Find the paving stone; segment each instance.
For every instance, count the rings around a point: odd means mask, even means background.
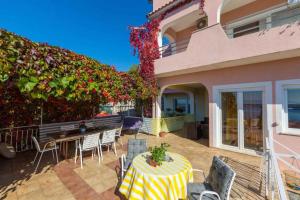
[[[104,151],[104,157],[99,166],[97,156],[92,160],[90,154],[86,154],[84,158],[84,166],[82,170],[80,167],[80,162],[74,163],[74,157],[67,160],[60,159],[59,164],[53,163],[51,154],[45,157],[41,163],[41,168],[36,175],[34,172],[34,167],[30,162],[33,158],[35,152],[26,152],[17,154],[17,158],[12,160],[2,160],[0,157],[0,163],[3,163],[0,168],[0,198],[21,200],[26,199],[34,200],[37,199],[42,200],[59,199],[74,200],[88,199],[115,200],[113,199],[123,200],[124,198],[118,191],[119,180],[118,179],[118,174],[120,167],[119,158],[123,152],[126,154],[127,146],[127,140],[135,135],[126,135],[122,137],[124,145],[117,145],[118,158],[111,150],[110,152]],[[247,155],[214,148],[209,148],[207,140],[194,141],[187,139],[179,132],[175,134],[169,134],[164,138],[158,138],[154,136],[139,134],[138,138],[146,138],[148,146],[160,145],[163,141],[171,144],[169,151],[175,152],[183,155],[192,163],[193,168],[202,169],[207,175],[214,155],[222,156],[227,163],[238,173],[231,193],[231,199],[265,199],[264,186],[263,178],[260,174],[259,166],[261,161],[260,157]],[[195,175],[195,181],[203,181],[202,175]],[[75,155],[71,148],[70,156]]]

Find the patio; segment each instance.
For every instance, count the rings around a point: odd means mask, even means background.
[[[0,157],[0,199],[19,199],[17,200],[29,199],[33,200],[38,199],[110,199],[123,199],[117,191],[118,185],[119,158],[122,153],[126,153],[126,144],[122,147],[118,144],[117,149],[118,157],[116,157],[112,151],[108,152],[104,151],[104,159],[99,167],[97,159],[92,160],[89,154],[84,159],[84,167],[80,170],[80,164],[74,165],[74,159],[62,160],[56,165],[53,164],[51,153],[47,154],[40,166],[38,173],[34,175],[34,167],[31,163],[34,157],[34,151],[26,152],[17,154],[17,158],[12,160],[5,160]],[[185,138],[179,133],[175,134],[169,134],[164,138],[159,138],[142,134],[138,134],[138,138],[146,138],[148,146],[158,145],[162,142],[166,142],[171,145],[169,151],[181,154],[187,158],[192,164],[194,168],[203,169],[207,175],[214,155],[222,156],[231,167],[235,170],[237,174],[231,194],[231,199],[265,199],[265,187],[263,179],[260,176],[260,167],[261,158],[213,148],[208,148],[206,140],[193,141]],[[134,135],[126,135],[122,138],[124,143],[130,138],[134,138]],[[200,177],[196,176],[196,181],[202,181]]]

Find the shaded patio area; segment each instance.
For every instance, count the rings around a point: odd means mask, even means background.
[[[119,181],[119,158],[122,153],[126,153],[126,144],[122,147],[118,143],[117,148],[117,158],[112,151],[104,151],[104,159],[99,166],[97,158],[92,159],[91,155],[87,154],[84,159],[84,165],[82,170],[78,162],[75,166],[74,159],[60,160],[59,164],[55,165],[51,153],[47,154],[43,159],[38,172],[34,174],[34,167],[31,163],[34,157],[35,151],[31,151],[17,154],[17,158],[12,160],[5,160],[0,157],[0,199],[16,199],[20,200],[27,199],[33,200],[38,199],[99,199],[103,200],[120,199],[125,199],[117,192]],[[265,199],[265,187],[262,175],[260,177],[260,158],[213,148],[207,148],[208,141],[203,140],[193,141],[183,137],[178,133],[176,134],[169,134],[164,138],[139,134],[137,138],[146,138],[148,146],[158,145],[162,142],[166,142],[171,145],[169,151],[178,153],[186,157],[192,164],[194,168],[204,170],[207,175],[214,155],[222,156],[229,165],[235,170],[237,174],[231,194],[231,199]],[[131,135],[125,135],[122,139],[124,143],[130,138],[135,138]],[[201,177],[195,176],[195,181],[203,181]]]

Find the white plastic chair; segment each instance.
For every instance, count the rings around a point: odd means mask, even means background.
[[[55,150],[56,160],[58,164],[58,156],[57,151],[58,147],[56,146],[56,142],[54,141],[50,141],[44,144],[43,148],[41,148],[39,143],[36,138],[37,137],[32,136],[32,139],[35,145],[37,152],[33,161],[33,165],[34,164],[38,156],[39,153],[40,155],[37,165],[35,169],[36,172],[37,170],[39,165],[42,157],[45,152],[53,151],[52,152],[53,160],[55,159],[54,152]]]
[[[222,160],[218,157],[214,156],[212,164],[210,169],[210,173],[208,177],[205,177],[203,170],[193,169],[193,171],[202,173],[204,177],[205,182],[201,183],[188,183],[187,188],[187,196],[189,200],[230,200],[230,194],[232,187],[236,174],[233,169],[232,169]]]
[[[147,151],[147,143],[145,139],[129,139],[128,142],[127,155],[123,154],[121,156],[121,179],[123,179],[125,174],[132,162],[134,158],[138,155]]]
[[[100,133],[95,133],[97,134],[88,135],[83,137],[82,142],[77,140],[76,142],[75,157],[75,164],[77,161],[77,157],[78,151],[79,149],[80,156],[81,168],[83,168],[83,157],[82,153],[88,151],[92,151],[92,159],[94,155],[94,150],[98,149],[97,150],[98,156],[99,165],[100,163],[100,155],[102,156],[102,154],[100,154],[99,146],[99,139]]]
[[[116,130],[116,138],[119,143],[120,141],[120,143],[123,148],[123,144],[121,136],[122,130],[123,125],[121,125],[121,127],[117,129]]]
[[[108,152],[109,150],[109,148],[112,144],[114,151],[114,152],[117,157],[117,154],[115,142],[117,129],[113,129],[113,130],[104,131],[102,135],[102,138],[99,140],[100,152],[102,160],[103,160],[102,151],[102,146],[107,146],[108,148]]]
[[[95,126],[94,122],[87,122],[89,123],[85,123],[86,128],[90,129],[88,128],[94,128]]]

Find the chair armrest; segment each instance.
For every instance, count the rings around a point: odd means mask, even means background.
[[[219,199],[217,200],[221,200],[221,199],[218,193],[217,193],[213,191],[203,191],[200,195],[200,196],[199,200],[202,200],[203,196],[207,195],[205,194],[210,194],[214,195]]]
[[[125,154],[122,154],[121,157],[121,170],[124,170],[124,165],[126,161],[126,157]]]
[[[192,172],[198,172],[202,174],[204,178],[205,182],[206,180],[206,176],[203,170],[197,169],[191,169]]]
[[[56,143],[57,142],[53,139],[49,141],[45,143],[44,142],[43,151],[46,149],[47,149],[48,146],[52,144],[55,148],[57,148]]]

